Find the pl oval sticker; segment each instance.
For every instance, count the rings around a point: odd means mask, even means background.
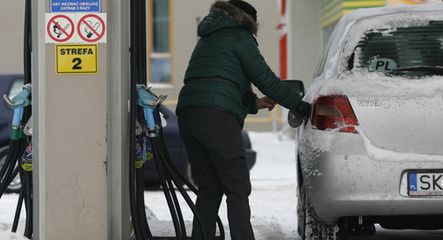
[[[390,72],[396,69],[397,68],[397,64],[394,60],[387,58],[378,58],[380,59],[376,59],[372,60],[369,66],[370,71],[374,71],[386,73]]]

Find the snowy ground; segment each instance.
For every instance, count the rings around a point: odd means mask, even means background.
[[[275,135],[270,133],[250,133],[253,149],[257,151],[257,162],[251,172],[251,176],[253,188],[250,200],[252,213],[252,221],[257,240],[274,239],[288,240],[297,239],[296,228],[297,223],[296,216],[296,177],[294,152],[295,148],[294,142],[290,140],[279,141]],[[173,227],[170,221],[170,216],[162,191],[147,191],[145,194],[147,204],[153,212],[153,214],[160,222],[151,222],[154,234],[165,235],[173,235]],[[0,240],[22,240],[22,234],[15,234],[9,233],[12,220],[14,215],[16,203],[18,196],[15,194],[5,194],[0,201]],[[229,230],[227,225],[226,206],[224,200],[220,211],[220,215],[225,225],[227,236],[229,240]],[[183,207],[185,219],[188,220],[190,225],[192,218],[192,214],[187,208]],[[185,202],[182,199],[182,206],[186,206]],[[24,212],[21,217],[24,221]]]
[[[0,240],[23,240],[28,239],[23,237],[23,231],[25,216],[24,209],[21,213],[21,216],[19,225],[18,234],[10,233],[11,227],[13,220],[15,212],[18,196],[17,194],[6,194],[1,197],[0,203]]]
[[[257,240],[301,240],[296,232],[297,221],[296,216],[296,183],[295,146],[294,142],[288,139],[279,141],[276,135],[269,133],[258,133],[250,132],[253,149],[257,151],[257,162],[251,172],[253,190],[250,199],[252,215],[252,222]],[[148,214],[152,219],[150,223],[153,234],[163,236],[173,235],[173,228],[167,206],[161,191],[145,191],[146,202],[152,212]],[[389,231],[378,228],[376,236],[368,238],[352,238],[348,240],[425,240],[443,240],[443,231]],[[9,233],[15,210],[16,203],[18,196],[14,194],[5,194],[0,201],[0,240],[25,240],[22,235]],[[226,206],[224,200],[220,212],[221,218],[225,225],[227,240],[230,240],[226,212]],[[192,215],[187,208],[183,207],[185,218],[190,229]],[[187,206],[182,199],[182,206]],[[19,224],[22,228],[24,223]],[[21,219],[23,220],[24,212]],[[19,232],[23,230],[19,228]]]

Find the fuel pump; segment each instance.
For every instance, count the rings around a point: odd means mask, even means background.
[[[8,155],[2,172],[4,172],[0,186],[0,198],[5,189],[16,176],[18,174],[20,175],[21,187],[12,228],[12,232],[16,232],[23,203],[25,203],[26,221],[24,235],[30,239],[32,236],[32,169],[32,147],[31,138],[32,132],[30,124],[25,125],[27,117],[26,114],[26,109],[28,109],[31,104],[31,84],[25,84],[21,92],[16,95],[13,99],[9,99],[5,94],[3,97],[7,105],[14,110]]]
[[[190,239],[187,235],[181,208],[178,201],[176,190],[182,195],[191,210],[202,227],[202,220],[198,215],[195,207],[184,186],[186,186],[197,194],[197,190],[186,178],[174,164],[170,158],[163,136],[160,113],[161,111],[161,104],[166,98],[166,96],[158,96],[153,93],[151,88],[146,87],[147,78],[146,59],[146,0],[131,0],[130,5],[130,25],[131,36],[130,45],[131,72],[130,87],[131,91],[130,112],[130,170],[129,175],[131,214],[131,218],[134,230],[134,238],[138,240],[171,239],[176,239],[181,240]],[[175,232],[175,236],[165,237],[153,236],[146,217],[144,195],[144,162],[146,159],[147,151],[152,151],[157,171],[159,175],[162,187],[170,212]],[[217,239],[225,239],[223,225],[218,217],[217,224],[219,229],[220,235]],[[209,239],[209,236],[201,236],[205,239]]]
[[[24,83],[23,90],[11,99],[4,95],[3,98],[5,102],[14,112],[13,117],[10,138],[9,148],[5,163],[0,171],[0,199],[10,182],[19,174],[21,183],[20,195],[17,204],[16,211],[12,227],[12,232],[16,232],[22,207],[24,202],[25,206],[26,218],[25,225],[24,236],[31,239],[33,234],[32,223],[33,214],[32,203],[32,143],[31,145],[32,127],[30,122],[31,112],[31,53],[32,49],[31,44],[32,40],[31,35],[31,0],[25,0],[25,7],[24,30],[24,53],[23,57],[24,61]]]

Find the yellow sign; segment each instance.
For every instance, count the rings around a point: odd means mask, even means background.
[[[97,55],[98,45],[56,45],[56,74],[94,74],[98,73],[98,59]]]

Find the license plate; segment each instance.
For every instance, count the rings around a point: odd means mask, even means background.
[[[436,173],[416,172],[408,172],[408,196],[443,196],[443,172]]]

